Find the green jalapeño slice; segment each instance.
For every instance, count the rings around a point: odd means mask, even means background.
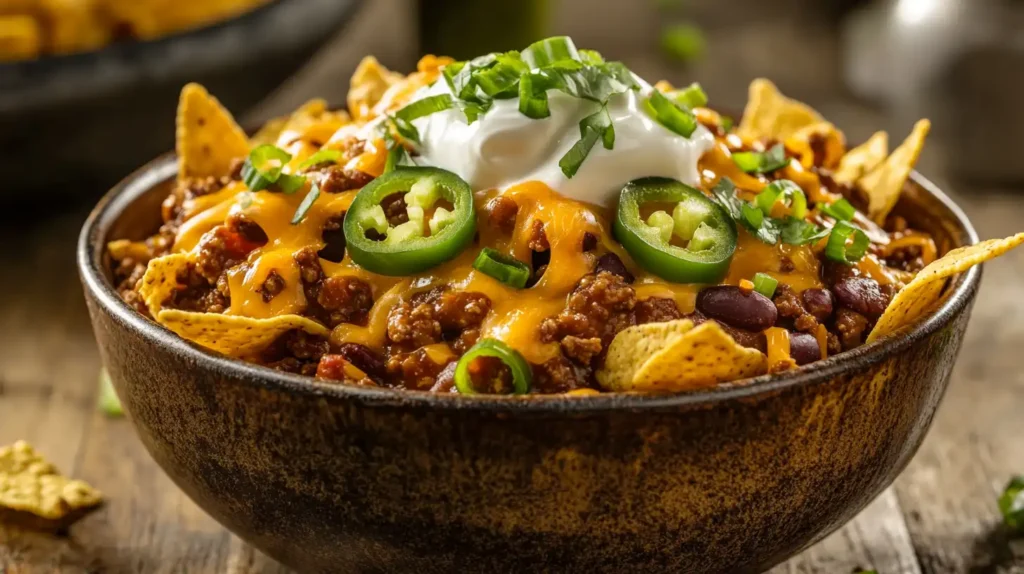
[[[445,170],[429,167],[406,167],[402,166],[377,178],[358,192],[345,216],[344,233],[348,252],[354,262],[371,272],[393,276],[411,275],[434,267],[457,256],[472,242],[476,228],[472,191],[469,185],[456,175]],[[390,225],[381,203],[388,197],[403,193],[409,221],[396,225]]]
[[[613,229],[616,237],[637,263],[645,269],[669,281],[680,283],[717,283],[726,275],[737,244],[737,232],[735,224],[727,213],[698,190],[672,179],[652,177],[635,180],[627,184],[621,192]],[[651,205],[662,208],[644,215]]]

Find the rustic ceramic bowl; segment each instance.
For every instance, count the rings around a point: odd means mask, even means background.
[[[179,338],[125,306],[112,288],[104,244],[112,238],[142,238],[157,229],[160,202],[176,172],[173,157],[163,157],[132,175],[104,198],[83,227],[77,258],[102,358],[146,448],[178,485],[214,518],[267,554],[304,572],[759,572],[793,555],[849,520],[895,478],[918,448],[945,390],[982,273],[976,268],[956,278],[939,310],[902,336],[871,344],[781,376],[759,378],[744,386],[669,396],[610,395],[588,398],[534,397],[523,400],[392,391],[324,383],[217,356]],[[900,208],[948,246],[977,241],[969,222],[945,195],[916,175]]]

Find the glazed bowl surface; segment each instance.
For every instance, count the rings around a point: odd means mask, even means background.
[[[169,476],[215,519],[270,556],[303,572],[762,572],[841,526],[892,482],[918,448],[943,395],[964,334],[981,274],[977,267],[956,278],[935,313],[903,333],[782,375],[760,377],[743,386],[668,396],[613,394],[591,397],[542,396],[519,399],[402,392],[320,382],[215,355],[179,338],[126,306],[112,288],[104,244],[112,238],[144,238],[159,225],[159,204],[176,174],[174,156],[163,156],[127,178],[101,201],[83,228],[76,257],[102,358],[144,445]],[[898,209],[916,225],[933,232],[947,248],[978,241],[963,213],[927,181],[915,174]]]

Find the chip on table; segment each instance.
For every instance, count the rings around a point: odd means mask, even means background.
[[[20,441],[12,445],[0,448],[0,521],[31,528],[52,531],[62,531],[102,503],[102,494],[83,481],[70,479],[60,474],[56,468],[26,442]]]

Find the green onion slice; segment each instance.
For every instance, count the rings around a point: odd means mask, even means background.
[[[721,115],[721,127],[723,131],[727,132],[731,131],[734,126],[735,122],[734,118],[726,115]]]
[[[1010,480],[999,499],[998,504],[1004,522],[1009,529],[1017,533],[1024,533],[1024,476],[1015,476]]]
[[[281,173],[274,185],[277,189],[286,194],[293,194],[304,186],[306,182],[306,177],[299,175]]]
[[[765,152],[737,152],[732,155],[733,160],[736,165],[745,172],[762,174],[771,172],[782,168],[789,164],[789,159],[785,156],[785,147],[781,143],[774,146]]]
[[[455,385],[460,394],[476,394],[480,393],[474,385],[470,371],[473,363],[477,358],[490,357],[499,359],[508,367],[512,376],[512,394],[518,395],[527,394],[530,390],[532,379],[532,370],[524,358],[516,351],[504,343],[495,339],[482,339],[465,353],[457,363],[454,378]]]
[[[545,75],[538,73],[526,72],[521,75],[519,82],[519,111],[530,119],[542,119],[550,116],[546,87],[548,83]]]
[[[860,260],[865,254],[870,242],[868,236],[860,229],[844,221],[839,221],[832,229],[825,248],[825,255],[831,260],[847,264],[853,264]]]
[[[598,140],[602,140],[605,149],[612,149],[614,145],[614,129],[607,107],[603,106],[599,111],[582,119],[579,125],[581,137],[559,161],[559,165],[564,175],[571,179],[576,173]]]
[[[699,83],[694,82],[689,86],[680,90],[674,91],[667,94],[670,99],[681,105],[691,109],[698,107],[703,107],[707,105],[708,99],[706,94]]]
[[[604,63],[605,61],[602,55],[598,51],[586,49],[580,49],[578,52],[580,60],[585,64],[590,65],[599,65]]]
[[[676,103],[657,90],[653,90],[647,100],[648,110],[655,120],[668,129],[688,139],[696,129],[698,123],[691,110]]]
[[[337,163],[342,157],[342,152],[338,150],[325,149],[321,149],[301,163],[299,165],[297,169],[300,170],[306,169],[320,164],[329,163]]]
[[[492,248],[484,248],[473,262],[473,267],[483,273],[517,289],[524,288],[530,276],[530,267],[517,259],[507,256]]]
[[[114,388],[108,372],[105,368],[101,368],[99,375],[99,391],[97,407],[104,415],[111,417],[118,417],[123,416],[124,412],[122,404]]]
[[[533,69],[542,68],[563,60],[580,60],[580,55],[571,38],[564,36],[558,36],[541,40],[532,44],[522,52],[522,59]]]
[[[321,192],[319,186],[314,183],[311,188],[298,207],[291,220],[291,224],[295,225],[302,221],[313,204],[319,197]]]
[[[281,149],[271,144],[262,144],[251,151],[242,168],[241,174],[244,182],[251,191],[260,191],[268,188],[279,179],[283,167],[292,159],[292,155]]]
[[[755,273],[752,281],[754,285],[754,290],[770,299],[772,298],[776,290],[778,283],[776,279],[764,273]]]
[[[852,220],[855,214],[856,210],[848,200],[844,198],[842,198],[830,204],[820,207],[821,212],[832,217],[838,221],[848,221]]]
[[[803,220],[807,213],[807,199],[801,188],[793,182],[788,180],[777,180],[765,187],[763,191],[756,196],[754,201],[758,208],[766,215],[770,215],[775,202],[780,199],[789,200],[789,206],[792,217]]]

